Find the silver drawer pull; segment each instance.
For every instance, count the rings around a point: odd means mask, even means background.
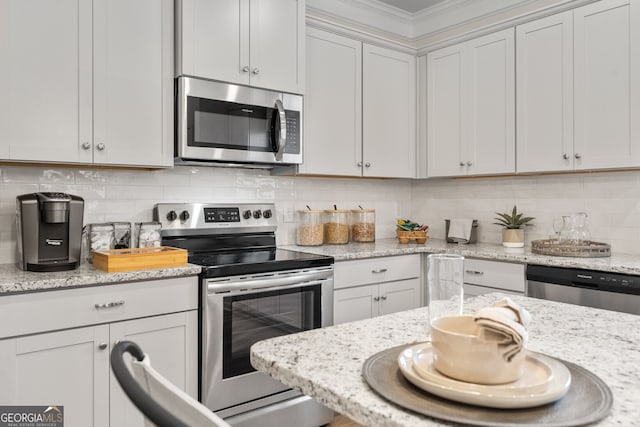
[[[101,350],[105,350],[108,346],[108,344],[104,343],[102,343],[98,345],[98,348]]]
[[[110,303],[95,304],[95,308],[98,309],[103,309],[116,307],[121,306],[125,304],[125,301],[123,300],[119,300],[121,301],[109,302]]]
[[[376,274],[380,273],[384,273],[387,272],[387,269],[385,268],[382,269],[372,270],[372,273]]]
[[[382,301],[385,301],[387,298],[387,296],[382,296],[380,297]]]
[[[374,297],[373,300],[375,301],[379,301],[380,299],[380,297]]]
[[[465,270],[466,273],[473,275],[483,275],[484,273],[483,271],[471,270]]]

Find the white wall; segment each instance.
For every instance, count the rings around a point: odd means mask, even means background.
[[[377,238],[394,237],[396,217],[410,215],[411,183],[406,180],[372,180],[286,177],[271,177],[267,171],[226,168],[202,168],[181,166],[173,169],[154,171],[136,171],[16,166],[2,166],[0,170],[0,263],[13,263],[16,257],[15,197],[20,194],[42,191],[58,191],[78,195],[85,199],[85,223],[112,221],[125,221],[136,222],[152,220],[152,209],[154,204],[160,202],[275,202],[279,226],[277,236],[277,244],[295,244],[295,223],[282,221],[284,208],[304,209],[307,204],[314,209],[331,209],[334,203],[341,209],[353,209],[359,206],[376,209]]]
[[[389,180],[275,177],[264,171],[238,169],[181,167],[158,171],[124,171],[91,169],[3,166],[0,170],[0,263],[14,263],[16,246],[15,209],[15,195],[40,191],[60,191],[78,195],[85,199],[85,223],[111,221],[150,221],[154,203],[166,201],[232,202],[275,201],[279,225],[277,240],[280,245],[295,243],[295,223],[283,223],[284,208],[303,209],[307,203],[314,209],[330,209],[335,202],[339,208],[351,209],[360,206],[376,209],[376,238],[394,237],[396,218],[407,217],[428,224],[432,238],[444,238],[444,218],[474,217],[480,221],[479,242],[500,243],[500,227],[492,225],[495,212],[509,209],[515,204],[528,215],[536,217],[535,225],[527,229],[527,240],[548,238],[552,231],[553,217],[583,210],[589,214],[589,226],[593,240],[611,243],[613,252],[640,253],[640,171],[489,178],[420,180]]]

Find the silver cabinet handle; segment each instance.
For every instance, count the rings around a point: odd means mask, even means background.
[[[566,153],[564,153],[562,157],[563,157],[564,160],[567,160],[571,157]]]
[[[103,143],[98,143],[96,147],[99,151],[101,151],[105,149],[105,144]]]
[[[91,148],[91,144],[88,142],[83,142],[81,146],[83,148],[81,149],[87,150]]]
[[[465,166],[465,162],[464,161],[460,161],[459,164],[459,166]]]
[[[104,343],[102,343],[98,345],[98,348],[101,350],[105,350],[108,346],[108,344]]]
[[[276,161],[282,161],[284,150],[287,143],[287,126],[285,110],[283,104],[281,100],[278,99],[274,102],[278,112],[278,118],[280,129],[276,138],[278,141],[278,148],[275,157]]]
[[[380,297],[374,297],[373,300],[375,301],[379,301],[380,299]]]
[[[579,153],[575,153],[575,156],[573,156],[577,159],[580,159],[581,157],[581,156]]]
[[[100,304],[96,303],[95,306],[96,309],[103,309],[112,308],[124,305],[126,301],[122,300],[118,300],[120,301],[117,301],[105,303]]]
[[[384,302],[387,298],[387,296],[382,296],[381,298]]]
[[[251,71],[250,70],[249,66],[245,66],[241,68],[241,71],[246,73],[247,72]]]
[[[466,270],[464,271],[468,274],[475,275],[483,275],[484,273],[483,271],[471,270]]]
[[[371,166],[371,163],[370,162],[366,162],[365,164],[365,168],[366,166],[367,168]]]
[[[258,75],[260,72],[259,67],[258,69],[257,67],[253,69],[252,72],[254,75]]]
[[[388,270],[385,268],[380,269],[372,270],[371,272],[375,274],[387,272]]]
[[[363,163],[362,162],[358,162],[357,165],[357,167],[362,167],[363,165]]]
[[[467,161],[467,166],[471,166],[474,164],[470,161]]]

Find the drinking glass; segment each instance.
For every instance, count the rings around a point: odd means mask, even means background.
[[[436,318],[448,316],[461,315],[463,311],[463,279],[464,257],[459,255],[449,254],[432,254],[427,256],[427,277],[429,321],[431,325]]]

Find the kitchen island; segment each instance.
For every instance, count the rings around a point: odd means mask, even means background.
[[[251,350],[251,360],[254,367],[280,381],[299,390],[335,410],[366,426],[433,426],[450,424],[406,410],[384,399],[371,390],[362,376],[363,363],[372,355],[395,346],[428,340],[429,334],[427,323],[428,308],[423,308],[276,338],[256,343]],[[515,301],[530,311],[533,318],[529,328],[529,349],[577,364],[599,376],[610,388],[613,394],[613,407],[610,415],[595,425],[601,426],[637,426],[640,418],[640,316],[540,300],[519,296],[509,296]],[[505,296],[497,292],[465,301],[465,312],[473,312]]]

